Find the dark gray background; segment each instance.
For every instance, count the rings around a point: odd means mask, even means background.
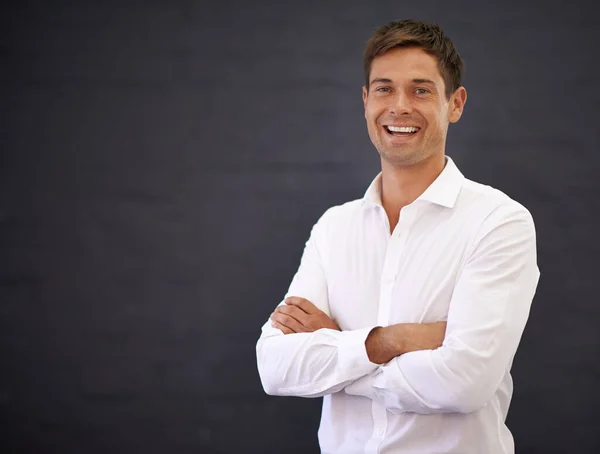
[[[380,165],[364,126],[361,98],[363,44],[377,26],[400,17],[440,22],[467,61],[468,103],[461,123],[451,127],[447,151],[467,177],[498,187],[530,208],[538,228],[541,281],[514,368],[515,392],[508,420],[520,453],[600,453],[597,383],[600,378],[598,281],[600,168],[598,130],[599,21],[590,2],[511,2],[379,2],[105,1],[4,3],[0,15],[1,106],[0,141],[0,432],[2,453],[315,453],[320,401],[264,396],[256,370],[254,349],[261,325],[285,292],[312,224],[328,206],[361,196]]]

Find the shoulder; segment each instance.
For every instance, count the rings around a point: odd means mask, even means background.
[[[311,236],[316,239],[321,239],[328,242],[334,237],[338,236],[343,233],[348,231],[351,227],[355,225],[362,213],[364,208],[365,199],[356,199],[342,204],[333,206],[327,209],[319,218],[312,228]]]
[[[365,203],[364,199],[356,199],[342,204],[333,206],[327,209],[318,222],[327,225],[335,226],[344,224],[358,215],[361,211]]]
[[[513,216],[519,216],[527,218],[532,218],[530,211],[522,204],[512,198],[502,191],[491,186],[482,184],[469,179],[465,179],[458,201],[463,211],[467,211],[468,207],[474,210],[483,212],[492,217]]]
[[[479,225],[479,236],[488,234],[499,227],[508,225],[516,231],[527,232],[535,236],[535,228],[533,218],[529,210],[522,204],[512,198],[502,191],[491,186],[482,184],[471,180],[465,179],[457,204],[458,211],[465,217],[472,217],[475,223]]]

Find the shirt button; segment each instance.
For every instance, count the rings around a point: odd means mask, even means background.
[[[383,429],[379,429],[377,432],[378,437],[379,436],[383,436],[384,432],[384,430]]]

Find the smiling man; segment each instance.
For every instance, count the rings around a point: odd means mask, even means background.
[[[514,441],[505,421],[512,395],[511,365],[524,329],[539,277],[534,224],[527,209],[498,190],[466,179],[445,152],[448,125],[459,121],[468,96],[461,82],[463,63],[453,44],[437,25],[408,20],[389,23],[376,31],[367,44],[364,55],[365,85],[362,92],[368,133],[381,158],[381,170],[362,198],[327,210],[313,228],[297,271],[284,298],[265,323],[257,347],[258,370],[265,391],[272,395],[324,398],[318,437],[322,453],[420,453],[501,454],[514,453]]]

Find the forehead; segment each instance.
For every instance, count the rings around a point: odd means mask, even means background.
[[[385,78],[397,82],[404,80],[423,79],[429,79],[439,83],[443,83],[443,81],[436,58],[419,48],[407,47],[409,48],[399,48],[393,49],[380,56],[375,57],[371,66],[370,80],[377,78]]]

